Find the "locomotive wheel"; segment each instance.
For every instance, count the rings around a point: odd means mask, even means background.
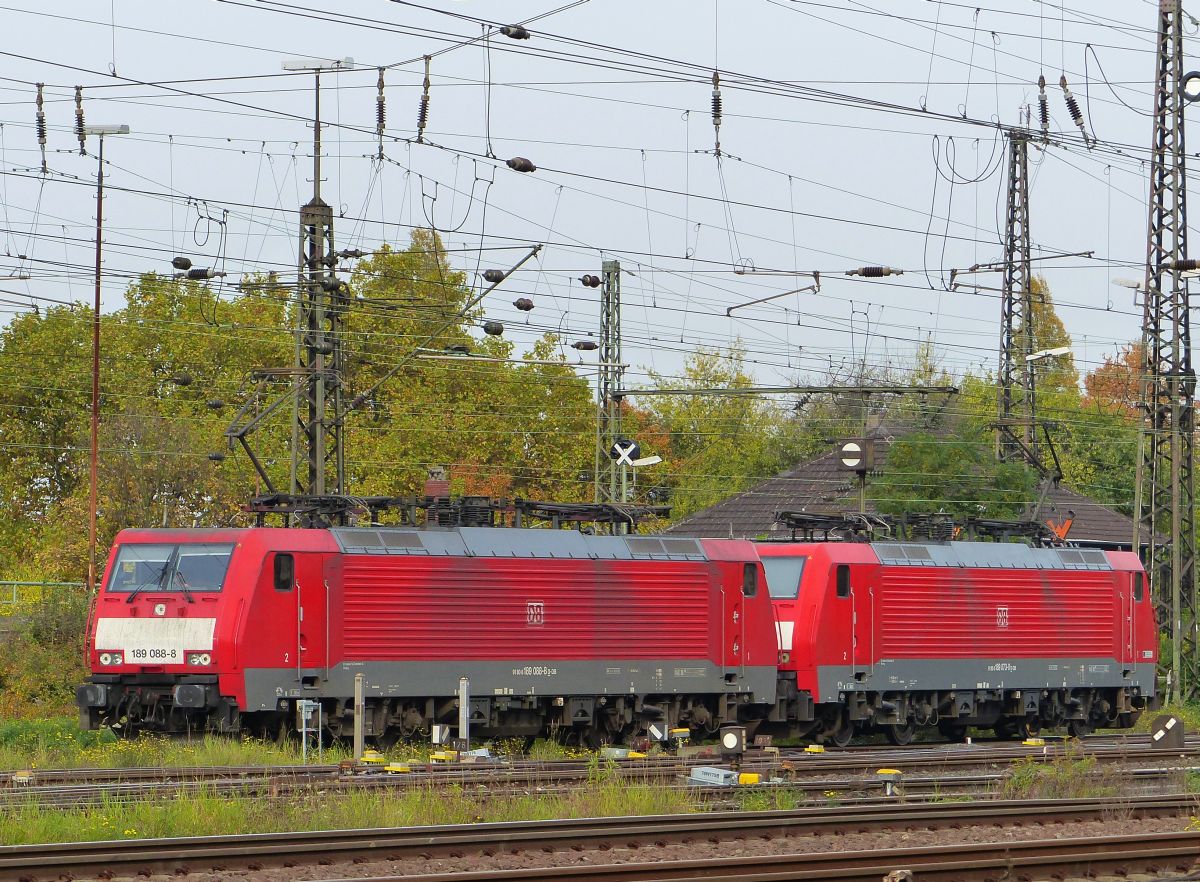
[[[1041,732],[1041,723],[1039,718],[1035,716],[1029,716],[1019,725],[1018,729],[1019,733],[1022,737],[1029,738],[1035,737]]]
[[[839,716],[836,728],[831,732],[827,734],[827,738],[830,744],[843,749],[849,745],[855,733],[854,726],[849,720],[844,712]]]
[[[1001,720],[994,725],[993,730],[996,736],[1000,740],[1012,740],[1018,735],[1018,724],[1010,720]]]
[[[889,742],[896,746],[906,746],[912,743],[916,732],[916,726],[911,722],[906,722],[903,724],[888,724],[884,726],[884,732]]]
[[[1068,722],[1068,732],[1072,737],[1081,738],[1090,734],[1094,731],[1095,727],[1090,720],[1073,720]]]
[[[967,730],[967,725],[948,721],[942,721],[939,725],[939,731],[948,741],[952,742],[961,743],[965,741]]]

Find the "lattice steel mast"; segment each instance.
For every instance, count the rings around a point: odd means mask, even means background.
[[[623,386],[623,371],[621,359],[620,286],[620,265],[618,261],[609,260],[602,263],[601,312],[601,335],[599,352],[598,413],[594,479],[595,502],[600,503],[623,504],[620,468],[610,454],[614,444],[621,436],[621,399],[617,393]]]
[[[291,493],[320,496],[344,493],[345,478],[341,420],[330,418],[341,413],[342,373],[342,326],[346,307],[345,286],[332,272],[338,258],[334,248],[332,208],[321,197],[320,71],[316,70],[315,80],[313,197],[300,210],[299,289],[296,401],[294,438],[301,443],[292,445]]]
[[[1197,658],[1193,470],[1193,444],[1195,379],[1191,364],[1187,284],[1180,274],[1187,268],[1184,125],[1180,80],[1183,70],[1183,12],[1179,0],[1160,0],[1150,176],[1146,279],[1144,297],[1142,402],[1145,412],[1137,466],[1134,547],[1147,546],[1145,560],[1161,625],[1168,628],[1172,641],[1169,698],[1194,699],[1200,691],[1200,662]]]
[[[1027,358],[1034,350],[1032,289],[1030,255],[1028,168],[1028,134],[1011,129],[1008,134],[1009,148],[1004,270],[1001,303],[1001,332],[998,381],[998,415],[996,435],[996,453],[1001,462],[1036,461],[1035,412],[1033,373]]]

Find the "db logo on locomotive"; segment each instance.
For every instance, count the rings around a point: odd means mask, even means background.
[[[1009,607],[996,607],[996,627],[1000,629],[1008,628],[1009,624]]]
[[[540,601],[527,601],[527,627],[542,627],[544,624],[544,602]]]

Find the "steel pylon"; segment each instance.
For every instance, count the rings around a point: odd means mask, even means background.
[[[596,503],[623,504],[620,469],[610,454],[614,444],[621,436],[621,401],[618,392],[622,388],[623,376],[621,357],[621,315],[620,262],[613,260],[603,261],[600,310],[601,314],[600,328],[597,439],[595,455],[594,486]]]
[[[996,434],[996,453],[1001,462],[1036,461],[1034,384],[1032,369],[1027,358],[1034,350],[1032,283],[1030,260],[1028,165],[1028,135],[1021,131],[1009,131],[1008,136],[1008,176],[1004,265],[1001,304],[1001,332],[998,380],[998,416]]]
[[[1200,662],[1197,658],[1195,558],[1195,502],[1193,492],[1193,443],[1195,378],[1191,363],[1187,283],[1181,274],[1187,260],[1184,119],[1179,85],[1183,67],[1183,12],[1179,0],[1160,0],[1149,194],[1149,215],[1142,337],[1143,353],[1142,402],[1145,412],[1139,446],[1135,503],[1135,547],[1146,547],[1144,557],[1161,625],[1171,636],[1169,698],[1194,699],[1200,692]]]

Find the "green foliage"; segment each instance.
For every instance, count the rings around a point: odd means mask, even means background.
[[[868,494],[880,511],[889,514],[945,512],[961,516],[984,516],[990,518],[1015,518],[1020,516],[1034,492],[1035,475],[1021,465],[999,463],[983,442],[919,432],[901,437],[890,446],[887,469],[868,483]]]
[[[0,637],[0,717],[46,716],[70,712],[74,706],[74,691],[85,675],[82,647],[86,618],[86,602],[82,594],[65,589],[51,589],[44,597],[20,604],[15,612],[4,620],[7,633]]]
[[[425,786],[401,790],[383,789],[352,790],[344,793],[303,792],[290,799],[220,795],[204,788],[163,798],[105,800],[93,806],[62,809],[40,807],[32,803],[15,803],[0,814],[0,845],[71,841],[91,841],[176,836],[213,835],[441,824],[460,824],[564,818],[673,814],[697,810],[686,791],[649,784],[608,780],[565,791],[536,795],[490,795],[486,792],[466,792],[459,786]]]
[[[799,459],[803,448],[802,425],[773,402],[751,395],[695,395],[646,397],[644,422],[651,438],[657,432],[666,437],[666,450],[643,448],[643,453],[658,452],[667,462],[673,519],[683,518],[776,473]],[[687,360],[682,380],[650,372],[657,388],[744,388],[754,384],[745,367],[745,349],[738,343],[728,351],[701,348]]]
[[[1068,742],[1061,753],[1056,754],[1049,762],[1040,761],[1037,757],[1024,757],[1011,764],[1008,776],[1002,786],[1002,797],[1010,799],[1081,799],[1115,795],[1119,790],[1096,775],[1097,760],[1095,756],[1087,756],[1079,744]]]

